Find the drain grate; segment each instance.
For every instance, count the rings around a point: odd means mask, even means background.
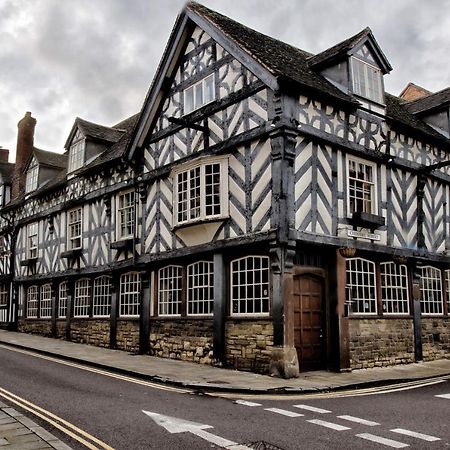
[[[269,443],[263,441],[259,441],[259,442],[248,443],[244,445],[255,450],[283,450],[283,449],[279,447]]]

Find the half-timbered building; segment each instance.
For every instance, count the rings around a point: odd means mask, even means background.
[[[10,262],[14,275],[10,298],[12,318],[19,330],[152,355],[277,374],[288,377],[297,375],[299,369],[323,368],[345,370],[450,357],[450,267],[447,253],[450,247],[450,150],[449,131],[450,89],[433,94],[412,84],[398,98],[385,92],[383,77],[393,69],[369,28],[325,51],[314,55],[250,29],[197,3],[189,3],[177,20],[140,114],[111,127],[76,119],[61,156],[33,148],[34,120],[28,113],[20,123],[12,201],[2,209],[5,234],[14,245]]]

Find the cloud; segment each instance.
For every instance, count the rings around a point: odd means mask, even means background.
[[[76,116],[107,125],[113,124],[138,111],[141,107],[177,16],[184,5],[184,0],[94,0],[42,0],[31,2],[20,0],[3,0],[0,5],[0,144],[15,151],[17,123],[27,110],[37,118],[36,145],[42,148],[61,151]],[[395,69],[385,82],[389,91],[397,95],[409,80],[432,90],[438,90],[450,85],[450,76],[447,65],[450,48],[450,17],[442,12],[449,10],[450,0],[408,0],[365,2],[354,0],[339,2],[332,0],[303,0],[299,3],[288,0],[203,0],[204,4],[248,26],[309,51],[318,52],[369,26]]]

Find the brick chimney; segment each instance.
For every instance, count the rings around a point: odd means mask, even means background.
[[[403,89],[399,97],[406,101],[413,101],[417,99],[425,97],[433,93],[411,82]]]
[[[17,144],[16,159],[12,187],[12,199],[16,198],[24,189],[26,176],[24,172],[25,166],[29,159],[34,147],[34,136],[36,121],[36,119],[31,116],[31,112],[26,112],[25,116],[18,122],[18,131]]]
[[[9,156],[9,150],[1,147],[0,145],[0,162],[8,162]]]

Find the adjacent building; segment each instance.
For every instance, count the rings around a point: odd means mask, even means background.
[[[450,146],[449,133],[450,89],[433,94],[411,83],[398,98],[385,92],[383,77],[393,69],[369,28],[316,56],[257,32],[196,3],[189,3],[179,15],[141,112],[110,128],[76,118],[62,155],[34,148],[35,119],[28,113],[19,123],[17,161],[5,176],[0,162],[4,200],[12,183],[12,199],[1,209],[3,252],[1,262],[0,320],[14,324],[19,330],[128,351],[289,376],[315,368],[346,370],[450,357],[450,263]]]

